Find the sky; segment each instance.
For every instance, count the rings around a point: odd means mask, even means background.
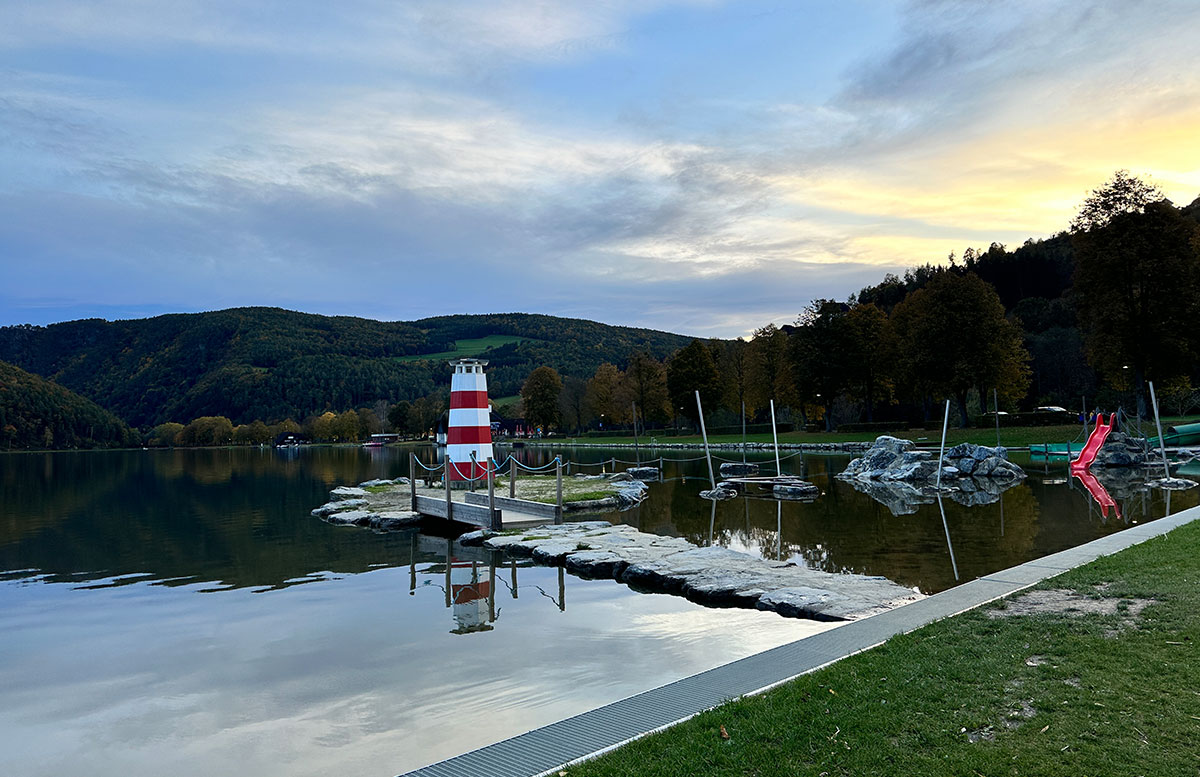
[[[739,337],[765,324],[790,322],[814,298],[842,299],[893,272],[997,241],[1011,247],[1064,230],[1083,198],[1120,168],[1153,181],[1178,205],[1200,197],[1200,4],[1191,0],[1034,0],[953,2],[638,0],[314,1],[302,0],[0,0],[0,325],[100,317],[112,319],[257,305],[397,321],[451,313],[536,312],[706,336]]]

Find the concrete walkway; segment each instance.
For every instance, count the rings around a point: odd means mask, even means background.
[[[736,697],[753,694],[879,644],[895,636],[1021,590],[1066,571],[1160,535],[1200,517],[1200,506],[971,581],[928,598],[748,657],[406,774],[402,777],[531,777],[555,773],[567,764],[593,756],[651,732],[672,725]]]

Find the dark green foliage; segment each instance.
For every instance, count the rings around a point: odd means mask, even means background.
[[[7,363],[0,362],[0,449],[45,449],[122,447],[140,444],[140,437],[118,418],[94,403],[52,382]]]
[[[562,373],[587,379],[604,360],[622,365],[630,352],[643,349],[660,360],[687,342],[687,338],[666,333],[541,315],[507,314],[440,317],[411,322],[382,322],[368,319],[312,315],[272,308],[242,308],[198,314],[181,314],[127,321],[81,320],[43,327],[19,326],[0,328],[0,358],[52,379],[106,407],[134,425],[147,427],[173,420],[222,415],[241,425],[256,419],[272,421],[372,405],[377,401],[415,400],[449,384],[450,370],[441,360],[401,361],[397,358],[452,350],[456,340],[500,335],[518,339],[480,354],[489,360],[489,390],[495,396],[515,395],[532,367],[551,363]]]
[[[900,363],[908,384],[917,390],[957,399],[963,426],[968,424],[967,392],[976,386],[997,386],[1002,396],[1023,397],[1028,384],[1027,355],[1023,347],[1020,329],[1004,317],[1004,309],[994,290],[977,276],[944,272],[907,298],[893,312],[892,322],[899,343]]]
[[[532,371],[523,385],[521,390],[526,422],[532,427],[548,430],[559,422],[560,416],[559,400],[564,385],[557,371],[550,367],[541,366]]]
[[[1132,382],[1141,416],[1146,408],[1144,381],[1153,379],[1161,386],[1166,380],[1187,374],[1198,349],[1197,321],[1200,315],[1200,229],[1167,201],[1146,205],[1143,212],[1123,212],[1110,216],[1103,227],[1074,235],[1078,261],[1075,290],[1090,360],[1111,382]]]
[[[699,340],[693,340],[690,344],[679,350],[666,364],[666,381],[671,401],[681,414],[698,424],[699,418],[694,392],[699,391],[702,403],[709,415],[716,410],[722,394],[722,388],[717,367],[709,347]]]

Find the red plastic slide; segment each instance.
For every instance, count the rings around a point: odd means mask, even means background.
[[[1080,480],[1091,496],[1099,505],[1104,518],[1108,519],[1110,509],[1114,510],[1117,518],[1121,518],[1121,513],[1118,505],[1105,488],[1090,471],[1085,468],[1077,469],[1073,468],[1072,475]]]
[[[1078,458],[1071,462],[1070,468],[1072,472],[1079,470],[1088,470],[1113,429],[1116,422],[1116,413],[1110,415],[1108,424],[1104,425],[1104,418],[1102,414],[1097,415],[1096,424]]]

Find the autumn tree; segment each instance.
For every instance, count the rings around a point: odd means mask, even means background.
[[[748,359],[748,401],[760,410],[767,407],[770,400],[775,399],[776,406],[792,404],[796,399],[788,345],[788,335],[773,324],[769,324],[755,331],[753,339],[749,342]]]
[[[559,398],[563,388],[563,383],[557,371],[547,366],[541,366],[532,371],[523,385],[520,392],[525,407],[525,420],[530,427],[540,427],[546,430],[560,421]]]
[[[969,424],[967,402],[969,390],[980,385],[997,387],[1001,395],[1013,399],[1023,396],[1028,386],[1028,356],[1019,327],[1006,319],[1004,309],[994,289],[975,275],[940,272],[921,289],[912,293],[893,310],[892,320],[899,342],[900,359],[912,385],[923,391],[956,399],[963,427]]]
[[[854,305],[847,314],[846,321],[848,332],[848,356],[847,380],[852,393],[864,403],[865,418],[869,422],[874,420],[874,412],[877,398],[886,400],[891,397],[894,384],[893,377],[897,344],[886,314],[874,303]]]
[[[587,409],[587,382],[580,378],[572,376],[568,376],[563,379],[563,388],[559,398],[559,406],[560,414],[564,427],[578,431],[582,430],[590,419]]]
[[[1198,348],[1196,323],[1200,318],[1197,296],[1200,291],[1200,229],[1166,200],[1145,205],[1141,213],[1127,210],[1110,214],[1101,226],[1072,236],[1076,252],[1075,294],[1090,363],[1113,380],[1126,373],[1134,388],[1139,417],[1146,416],[1146,380],[1164,383],[1185,373]]]
[[[850,350],[850,327],[848,321],[849,305],[831,300],[815,300],[799,316],[796,327],[789,339],[789,365],[793,372],[797,394],[802,401],[823,407],[827,432],[832,430],[832,406],[835,399],[848,386],[852,357]]]
[[[388,422],[393,432],[402,433],[407,432],[408,426],[408,416],[411,409],[411,402],[402,400],[391,406],[387,413]]]
[[[620,401],[620,394],[623,377],[619,369],[613,364],[605,362],[597,368],[592,378],[588,380],[585,399],[589,415],[593,418],[599,419],[602,425],[606,422],[610,424],[620,423],[627,415],[627,410]]]
[[[666,371],[661,363],[645,352],[635,352],[631,356],[623,378],[620,395],[622,404],[636,403],[638,414],[644,426],[647,422],[664,423],[672,414],[666,380]]]
[[[168,422],[155,426],[148,437],[147,444],[153,446],[165,446],[167,447],[176,445],[176,439],[180,433],[185,428],[183,424],[172,422]]]
[[[734,340],[721,343],[716,360],[723,392],[722,398],[725,407],[740,416],[744,408],[747,415],[753,415],[755,407],[748,401],[749,389],[749,351],[747,342],[740,337]]]
[[[669,396],[673,407],[694,423],[699,423],[699,414],[695,399],[695,392],[699,391],[702,404],[710,414],[716,409],[722,393],[719,374],[709,346],[695,338],[691,343],[675,353],[666,363],[666,379]]]

